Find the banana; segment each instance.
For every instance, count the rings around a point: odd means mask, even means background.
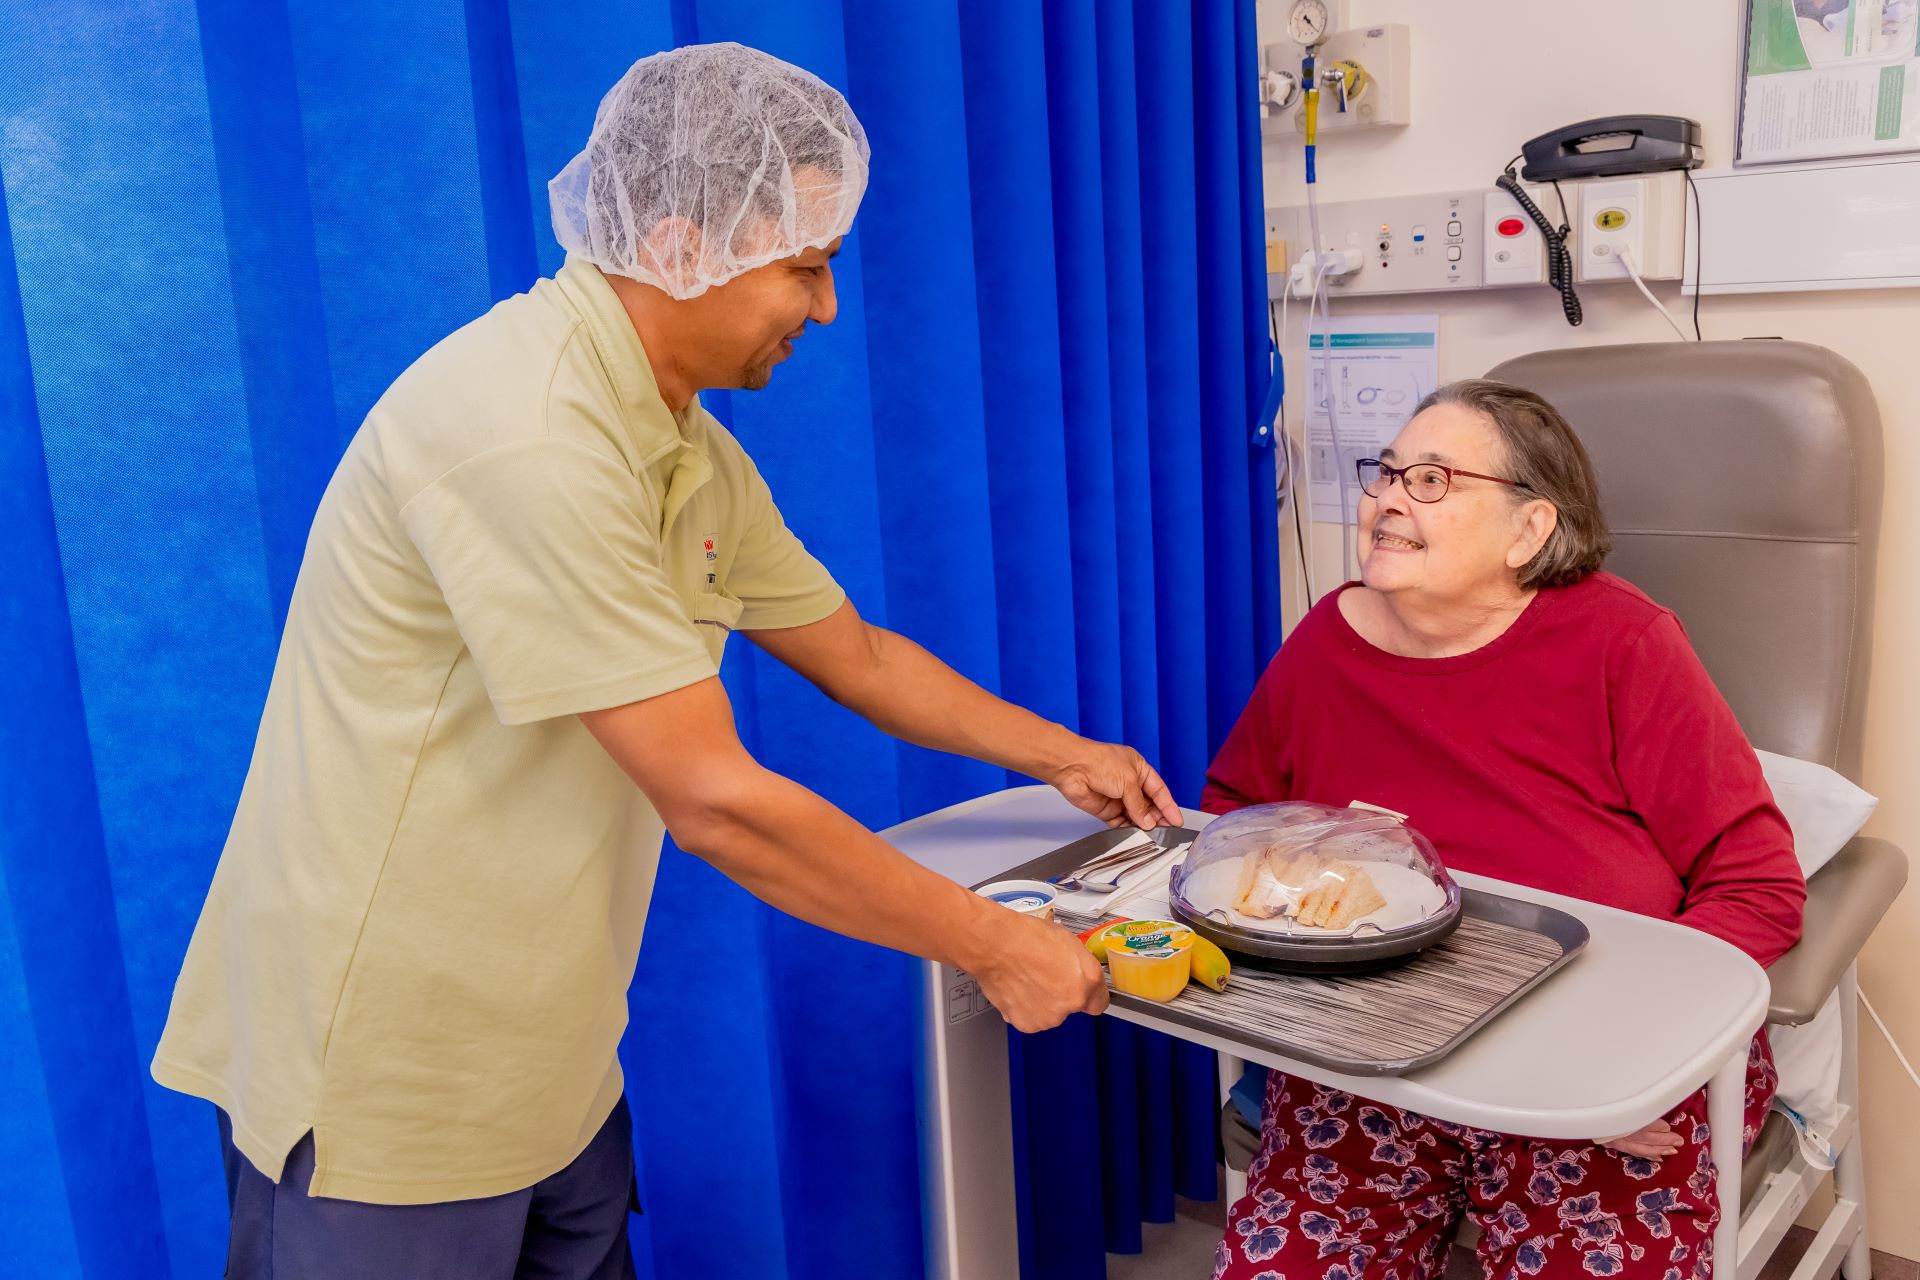
[[[1230,961],[1221,948],[1197,934],[1192,937],[1192,980],[1217,991],[1225,991],[1231,972]],[[1115,920],[1090,928],[1078,936],[1096,960],[1104,964],[1107,960],[1108,931],[1125,920]]]
[[[1230,961],[1220,947],[1203,937],[1196,935],[1192,942],[1192,980],[1218,991],[1225,991],[1231,971]]]
[[[1103,964],[1107,962],[1106,947],[1107,940],[1106,935],[1108,929],[1125,920],[1113,920],[1093,927],[1077,935],[1097,961]]]

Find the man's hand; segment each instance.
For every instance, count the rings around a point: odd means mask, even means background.
[[[1081,739],[1079,750],[1047,781],[1075,806],[1114,827],[1129,823],[1143,829],[1181,825],[1183,816],[1163,781],[1138,752],[1126,746]]]
[[[1599,1145],[1621,1153],[1649,1160],[1659,1160],[1678,1153],[1684,1146],[1679,1135],[1665,1119],[1659,1119],[1633,1133],[1615,1138],[1600,1140]]]
[[[1057,925],[995,907],[1007,915],[1006,928],[992,957],[973,970],[982,990],[1008,1023],[1025,1033],[1052,1029],[1075,1012],[1098,1014],[1108,1006],[1108,994],[1101,966],[1074,935]]]

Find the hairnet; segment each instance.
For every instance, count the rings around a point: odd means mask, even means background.
[[[841,95],[814,75],[756,50],[732,43],[681,47],[638,60],[602,99],[586,147],[549,184],[553,226],[561,246],[614,274],[656,286],[676,298],[690,298],[751,268],[829,243],[847,232],[867,185],[869,149],[864,130]]]

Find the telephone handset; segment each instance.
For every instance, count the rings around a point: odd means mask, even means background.
[[[1682,117],[1655,115],[1622,115],[1584,121],[1558,129],[1524,143],[1521,178],[1536,183],[1697,168],[1703,163],[1699,123]]]
[[[1556,184],[1568,180],[1697,168],[1702,162],[1699,124],[1691,119],[1657,115],[1624,115],[1594,119],[1570,125],[1526,142],[1523,147],[1525,166],[1517,177],[1512,162],[1496,180],[1496,186],[1510,195],[1539,230],[1545,243],[1548,282],[1560,295],[1568,324],[1581,325],[1584,311],[1574,288],[1574,268],[1569,244],[1571,230],[1561,196],[1561,222],[1556,226],[1526,193],[1519,180]]]

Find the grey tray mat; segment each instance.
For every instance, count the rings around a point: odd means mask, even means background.
[[[1370,974],[1330,977],[1279,973],[1236,962],[1227,991],[1219,994],[1194,983],[1172,1002],[1162,1005],[1114,990],[1111,1002],[1240,1044],[1354,1075],[1397,1075],[1434,1063],[1570,960],[1586,944],[1587,930],[1579,920],[1557,909],[1466,888],[1460,927],[1448,938],[1400,967]],[[996,878],[1046,878],[1072,869],[1125,834],[1105,832],[1053,851]],[[1062,923],[1082,929],[1095,922],[1063,914]],[[1163,838],[1189,839],[1192,832]]]

